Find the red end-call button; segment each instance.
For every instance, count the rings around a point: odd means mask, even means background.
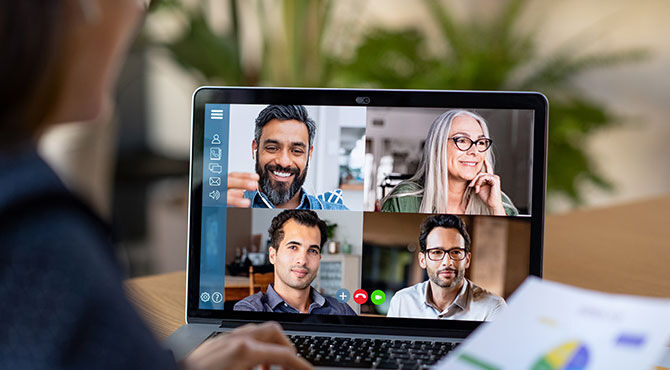
[[[364,304],[368,299],[368,294],[365,290],[361,289],[359,289],[354,292],[353,299],[357,304]]]

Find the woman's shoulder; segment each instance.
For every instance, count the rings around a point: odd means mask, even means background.
[[[419,210],[422,198],[421,192],[422,188],[420,185],[414,182],[402,182],[392,189],[390,193],[386,197],[381,207],[381,210],[387,212],[416,212]]]
[[[98,363],[100,368],[116,368],[151,367],[151,363],[157,363],[162,368],[174,368],[173,360],[156,345],[151,335],[125,298],[121,282],[123,275],[115,260],[108,233],[100,224],[98,219],[69,194],[56,191],[50,195],[35,193],[33,197],[26,197],[18,206],[23,207],[19,213],[13,206],[0,209],[0,238],[3,242],[0,252],[9,258],[0,258],[0,269],[6,272],[0,280],[0,293],[13,305],[2,314],[22,330],[11,340],[19,348],[30,348],[30,356],[16,355],[14,360],[28,368],[48,359],[41,357],[51,353],[66,353],[74,347],[78,362],[89,364]],[[114,348],[102,353],[95,348]],[[121,337],[131,338],[122,343],[117,340]],[[7,344],[0,338],[0,346]]]
[[[418,194],[408,194],[413,193],[421,191],[423,189],[422,186],[415,182],[411,181],[404,181],[399,184],[392,189],[390,195],[401,196],[408,195],[412,195],[421,196]]]
[[[93,250],[99,250],[112,261],[115,261],[109,243],[110,228],[85,203],[67,189],[50,167],[34,153],[13,157],[15,166],[0,166],[0,188],[9,189],[0,195],[0,234],[3,240],[14,242],[7,244],[6,248],[18,248],[17,253],[29,251],[34,255],[39,252],[49,253],[56,252],[57,256],[87,253]],[[69,245],[66,249],[53,249],[64,245]]]
[[[31,272],[46,277],[49,284],[60,282],[66,285],[85,285],[92,281],[91,276],[96,276],[104,272],[107,278],[121,279],[122,275],[114,256],[109,230],[99,218],[74,196],[64,191],[54,190],[53,192],[35,193],[32,197],[26,196],[19,202],[0,208],[0,239],[7,242],[3,247],[3,252],[11,255],[7,265],[1,267],[8,267],[15,271]]]
[[[510,198],[503,192],[501,192],[501,196],[503,205],[503,207],[507,216],[515,216],[519,215],[519,211],[518,210],[515,206]]]

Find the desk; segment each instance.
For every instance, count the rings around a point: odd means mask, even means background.
[[[606,292],[663,297],[670,297],[670,195],[620,206],[580,211],[547,217],[545,231],[544,270],[544,278],[572,285]]]
[[[568,284],[607,292],[666,297],[670,297],[670,196],[630,204],[600,209],[588,210],[548,216],[545,229],[544,278]],[[185,272],[165,274],[131,279],[125,283],[128,295],[159,339],[165,338],[185,322]]]
[[[166,338],[179,327],[185,323],[185,288],[186,276],[184,271],[143,277],[126,280],[125,286],[128,297],[135,306],[159,340]]]

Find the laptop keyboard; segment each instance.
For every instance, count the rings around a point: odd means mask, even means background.
[[[455,347],[456,343],[424,341],[371,339],[363,338],[345,338],[299,335],[288,335],[289,338],[296,348],[299,355],[314,365],[319,366],[362,368],[395,369],[422,369],[430,367]]]
[[[427,341],[355,338],[330,337],[302,335],[288,335],[289,340],[293,343],[299,355],[315,366],[386,369],[426,369],[433,365],[458,345],[458,343]],[[207,339],[223,334],[220,332],[213,332]]]

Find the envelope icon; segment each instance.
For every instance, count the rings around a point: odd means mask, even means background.
[[[209,180],[209,185],[212,186],[220,186],[221,184],[221,178],[219,177],[210,177]]]

